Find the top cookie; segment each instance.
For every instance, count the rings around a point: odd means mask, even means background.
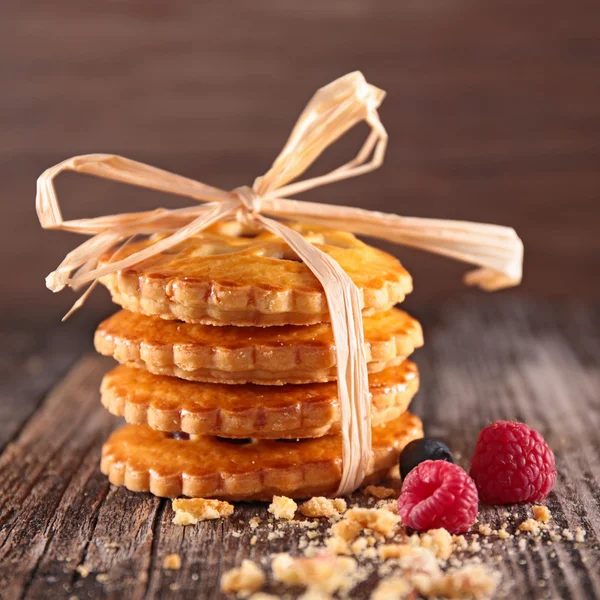
[[[193,323],[245,326],[306,325],[329,321],[327,301],[321,284],[307,267],[284,242],[269,232],[246,229],[234,221],[219,223],[178,245],[132,267],[104,276],[100,280],[110,291],[113,301],[130,311]],[[365,315],[386,310],[403,299],[412,289],[412,277],[393,256],[365,244],[349,233],[299,224],[290,224],[291,228],[302,233],[305,238],[336,260],[360,289]],[[118,253],[119,260],[157,241],[155,237],[129,244]]]

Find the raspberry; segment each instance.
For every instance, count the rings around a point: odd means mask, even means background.
[[[481,501],[490,504],[504,504],[538,502],[544,500],[552,489],[556,480],[556,472],[554,455],[541,435],[522,422],[499,421],[486,427],[480,432],[472,460],[470,473],[478,489]]]
[[[421,463],[408,474],[404,481],[398,503],[399,513],[404,525],[418,531],[424,531],[436,528],[444,528],[454,534],[462,533],[468,530],[476,520],[478,509],[478,494],[474,483],[467,473],[459,466],[442,460],[428,460]]]

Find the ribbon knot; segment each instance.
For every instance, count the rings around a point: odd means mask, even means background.
[[[235,188],[232,192],[239,200],[240,206],[236,213],[236,217],[239,223],[245,226],[256,226],[261,209],[261,197],[255,190],[248,186],[242,186]]]

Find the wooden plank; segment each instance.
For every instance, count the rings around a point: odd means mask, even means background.
[[[8,353],[0,357],[0,379],[3,383],[0,405],[0,449],[17,436],[21,428],[33,412],[43,400],[49,389],[62,377],[88,344],[81,330],[76,331],[76,324],[57,329],[40,331],[31,327],[22,328],[13,323],[0,328],[0,338]]]
[[[0,586],[2,598],[222,598],[218,590],[219,575],[248,557],[259,561],[268,554],[280,551],[298,552],[298,534],[268,541],[265,527],[252,532],[246,523],[251,516],[268,517],[264,504],[237,505],[233,518],[185,528],[173,525],[170,502],[109,486],[97,468],[101,443],[118,421],[106,414],[98,402],[98,383],[111,361],[91,355],[83,357],[53,391],[0,456]],[[586,528],[586,543],[558,542],[548,546],[529,539],[524,550],[518,548],[515,540],[497,541],[480,556],[502,572],[504,581],[499,597],[588,599],[600,597],[599,551],[600,525],[600,369],[597,358],[600,352],[600,308],[574,304],[557,309],[515,298],[481,298],[447,306],[442,310],[422,310],[427,345],[415,356],[422,372],[422,388],[412,409],[424,417],[427,434],[447,441],[461,465],[467,466],[478,431],[490,421],[502,418],[525,420],[541,431],[555,451],[560,478],[547,503],[559,528]],[[481,507],[480,521],[497,526],[505,520],[504,508]],[[183,560],[179,572],[161,568],[165,556],[177,552]],[[351,597],[367,598],[377,579],[373,577],[359,586]],[[518,523],[529,515],[526,507],[510,507],[510,523]],[[267,590],[279,593],[284,590],[270,584]],[[256,532],[258,538],[254,546],[249,541]]]
[[[64,560],[73,560],[86,545],[86,534],[92,530],[99,501],[109,488],[104,480],[94,484],[92,476],[97,470],[98,448],[113,426],[113,419],[97,409],[99,379],[105,366],[94,357],[89,357],[78,364],[49,396],[43,405],[23,429],[17,440],[8,445],[0,458],[0,523],[0,560],[4,566],[2,586],[9,598],[24,594],[32,581],[31,577],[42,566],[40,575],[49,586],[61,582],[60,572],[55,568]]]

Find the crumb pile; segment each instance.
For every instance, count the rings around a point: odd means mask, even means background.
[[[423,534],[410,533],[401,525],[395,501],[380,500],[372,507],[357,506],[348,508],[345,500],[314,497],[299,506],[296,514],[308,519],[290,520],[290,503],[275,497],[269,511],[273,516],[265,523],[255,523],[269,539],[284,538],[293,529],[299,540],[297,557],[287,553],[276,553],[250,568],[247,560],[222,576],[222,591],[257,600],[281,597],[256,591],[268,582],[293,590],[301,587],[305,590],[300,597],[305,600],[330,598],[334,595],[351,598],[353,589],[376,577],[379,582],[370,595],[373,600],[414,597],[415,593],[427,598],[445,597],[458,598],[489,598],[501,583],[498,572],[481,565],[476,556],[465,556],[465,536],[453,536],[444,529],[433,530]],[[390,498],[397,494],[394,489],[380,487],[375,494]],[[258,589],[255,583],[260,579],[262,583]],[[233,579],[236,583],[235,589],[230,585]],[[245,570],[247,578],[239,576]]]
[[[521,512],[504,512],[505,521],[498,527],[479,522],[465,535],[452,535],[443,527],[419,534],[404,527],[397,512],[397,489],[369,486],[363,490],[364,496],[359,506],[350,506],[341,498],[314,497],[298,503],[287,497],[274,497],[265,519],[253,516],[235,535],[240,537],[251,531],[250,545],[258,539],[271,541],[292,538],[299,541],[294,551],[272,553],[255,562],[244,558],[240,565],[224,573],[221,580],[221,590],[232,597],[268,600],[299,597],[303,600],[326,600],[334,597],[351,599],[355,590],[368,590],[371,600],[387,600],[425,598],[459,598],[481,600],[491,598],[505,586],[509,590],[509,582],[503,582],[496,564],[511,555],[543,543],[550,544],[556,541],[584,542],[586,531],[561,529],[554,525],[549,509],[542,505],[534,505],[525,518]],[[230,516],[227,509],[222,516]]]

